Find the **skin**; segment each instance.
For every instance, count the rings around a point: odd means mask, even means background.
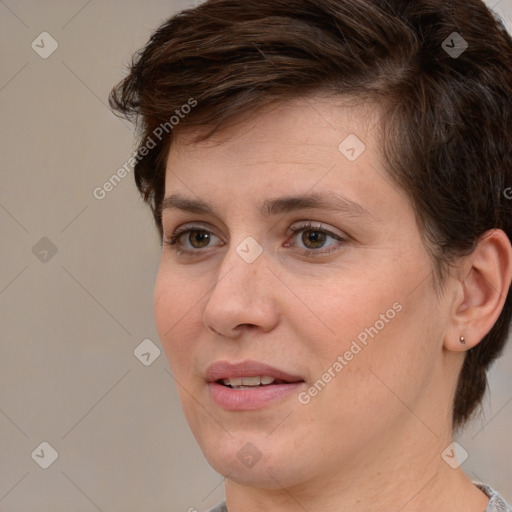
[[[176,229],[191,223],[211,233],[209,241],[197,242],[197,232],[181,237],[182,249],[190,251],[179,255],[174,247],[164,243],[155,289],[154,309],[157,329],[173,373],[187,421],[210,465],[226,478],[226,499],[229,512],[326,510],[359,512],[378,510],[483,512],[489,500],[459,469],[452,469],[440,456],[452,440],[451,409],[457,377],[466,351],[480,341],[499,316],[511,279],[512,248],[503,231],[490,231],[471,255],[460,260],[447,277],[442,294],[435,291],[432,279],[433,266],[424,245],[410,202],[385,171],[378,145],[378,109],[351,101],[314,96],[272,106],[253,116],[240,118],[204,142],[192,144],[189,132],[179,133],[168,155],[165,196],[176,193],[209,203],[216,214],[197,214],[170,208],[163,213],[164,238],[170,239]],[[306,378],[301,390],[306,392],[366,328],[372,326],[397,302],[403,309],[305,406],[294,395],[255,411],[224,411],[212,401],[203,373],[213,361],[257,360]],[[362,206],[368,213],[307,209],[266,218],[259,213],[258,204],[267,198],[333,191]],[[293,234],[288,228],[299,225],[307,220],[346,239],[341,242],[329,236],[316,245],[308,230]],[[367,147],[353,163],[337,147],[349,134],[356,134]],[[263,253],[249,265],[236,251],[237,246],[250,235],[262,246]],[[256,446],[262,457],[253,467],[244,466],[236,455],[248,441]],[[464,346],[458,340],[463,334],[467,340]]]

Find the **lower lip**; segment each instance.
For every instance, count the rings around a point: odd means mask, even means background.
[[[212,381],[209,385],[211,396],[215,403],[224,409],[229,410],[252,410],[262,408],[284,398],[297,393],[298,388],[305,384],[304,382],[291,383],[287,384],[279,384],[256,387],[252,389],[234,389]]]

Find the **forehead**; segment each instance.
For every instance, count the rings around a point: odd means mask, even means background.
[[[178,129],[171,145],[168,157],[168,167],[172,167],[178,161],[207,159],[211,161],[222,161],[224,165],[241,163],[252,164],[275,162],[297,163],[302,166],[315,165],[324,159],[326,152],[337,157],[344,156],[356,160],[360,153],[379,151],[380,110],[378,105],[360,99],[314,95],[309,97],[301,97],[282,102],[278,102],[263,108],[233,116],[208,139],[196,143],[193,139],[204,131],[201,127]],[[356,154],[350,154],[351,146],[355,145]],[[339,146],[345,141],[344,147]]]
[[[369,210],[364,206],[372,196],[374,204],[379,202],[375,187],[390,179],[383,167],[380,154],[379,110],[377,106],[344,98],[308,97],[273,105],[249,116],[234,118],[211,137],[203,141],[193,142],[200,130],[182,130],[175,138],[168,154],[165,190],[166,197],[175,194],[203,200],[210,195],[217,203],[228,196],[232,202],[237,196],[244,196],[243,202],[261,206],[266,198],[287,195],[300,195],[310,192],[321,194],[337,193]]]

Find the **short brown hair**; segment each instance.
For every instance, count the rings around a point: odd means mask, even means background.
[[[382,147],[389,174],[411,198],[422,233],[440,279],[453,258],[471,252],[482,235],[489,229],[500,228],[512,239],[512,202],[504,193],[512,183],[512,40],[500,19],[478,0],[211,0],[193,9],[185,10],[165,22],[133,59],[128,75],[111,92],[110,103],[113,110],[138,123],[140,139],[139,152],[150,138],[157,146],[136,161],[134,173],[138,189],[152,209],[157,226],[162,237],[160,205],[165,191],[165,163],[175,130],[167,129],[170,118],[193,99],[197,105],[180,119],[175,129],[209,127],[197,140],[206,139],[235,114],[248,113],[268,104],[316,93],[367,98],[382,107]],[[511,292],[495,325],[478,345],[467,351],[455,394],[452,422],[457,429],[470,418],[482,400],[487,384],[486,371],[503,350],[509,331],[512,312]],[[449,50],[461,48],[464,40],[468,47],[460,56]]]

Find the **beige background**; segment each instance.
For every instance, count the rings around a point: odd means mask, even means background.
[[[152,320],[152,291],[160,250],[150,214],[137,195],[131,173],[100,201],[92,193],[124,164],[133,150],[132,127],[111,114],[105,104],[111,87],[123,76],[125,63],[163,20],[194,1],[166,1],[0,0],[0,104],[2,124],[0,182],[0,314],[1,330],[0,387],[0,512],[188,511],[192,507],[203,511],[223,498],[223,480],[207,464],[186,425],[163,351],[148,367],[135,357],[134,350],[145,338],[161,349]],[[460,441],[470,455],[463,467],[472,478],[489,482],[512,501],[512,454],[510,428],[512,421],[512,345],[490,375],[491,389],[484,416],[468,429]],[[41,53],[52,47],[46,35],[43,49],[38,36],[46,30],[58,43],[58,49],[45,60],[30,45],[35,39]],[[512,0],[490,1],[511,28]],[[51,449],[41,443],[47,441],[59,456],[46,470],[39,466],[50,461]]]

